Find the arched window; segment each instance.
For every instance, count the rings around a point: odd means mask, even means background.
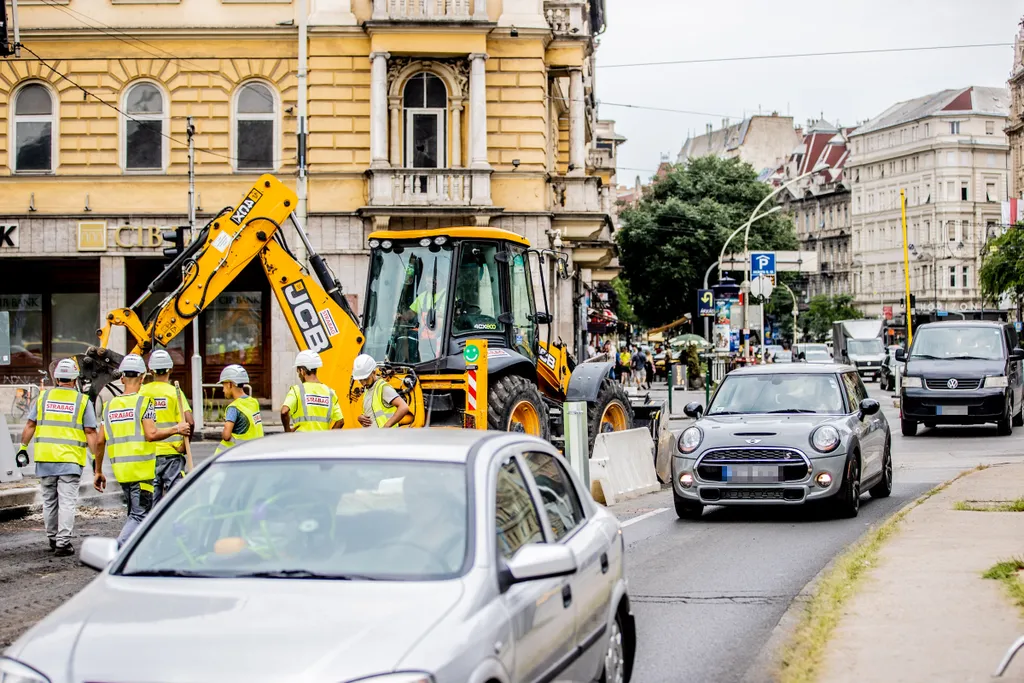
[[[123,119],[124,159],[124,169],[131,171],[146,171],[163,170],[165,164],[164,141],[166,110],[163,93],[155,84],[147,82],[141,82],[130,87],[125,98],[124,110],[127,116]]]
[[[54,103],[49,90],[41,84],[31,83],[20,89],[15,96],[14,111],[14,127],[15,151],[13,167],[14,172],[43,172],[52,171],[55,145],[54,124]]]
[[[412,168],[443,168],[446,164],[447,101],[448,95],[444,82],[437,76],[431,73],[424,72],[415,75],[406,83],[403,94],[403,102],[405,122],[405,166]]]
[[[275,168],[276,130],[276,99],[269,87],[257,82],[250,82],[240,87],[235,100],[235,144],[236,168],[240,170],[271,170]]]

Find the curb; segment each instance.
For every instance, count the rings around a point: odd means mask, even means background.
[[[885,518],[870,526],[841,552],[832,558],[795,596],[766,641],[740,680],[740,683],[775,683],[775,675],[778,671],[782,652],[782,646],[793,636],[800,621],[804,610],[823,579],[849,550],[856,547],[870,534],[896,516],[921,504],[927,498],[932,496],[935,489],[941,487],[946,488],[957,480],[977,470],[971,468],[944,482],[937,484],[924,493],[895,510]]]

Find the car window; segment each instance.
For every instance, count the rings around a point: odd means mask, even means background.
[[[511,460],[499,469],[496,485],[496,527],[498,551],[506,558],[511,558],[524,544],[544,542],[539,515],[529,492],[526,480],[515,460]]]
[[[789,373],[781,372],[777,374],[755,374],[739,375],[732,373],[727,375],[714,396],[707,411],[707,415],[730,414],[784,413],[793,412],[839,414],[843,412],[842,389],[834,374]]]
[[[561,540],[584,521],[582,507],[577,493],[567,473],[559,462],[549,454],[532,452],[526,454],[526,460],[540,492],[555,541]]]
[[[848,372],[842,374],[843,385],[849,402],[849,410],[852,412],[857,410],[862,399],[867,397],[864,389],[857,372]],[[863,390],[863,397],[861,393]]]

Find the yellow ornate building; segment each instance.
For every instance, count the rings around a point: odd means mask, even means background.
[[[52,360],[92,342],[101,313],[133,302],[163,265],[161,230],[187,222],[187,118],[194,118],[199,224],[238,199],[258,175],[268,171],[297,184],[300,217],[361,311],[367,260],[366,236],[372,228],[440,227],[467,223],[512,229],[538,246],[570,252],[574,277],[554,284],[555,337],[577,345],[585,333],[587,288],[615,276],[612,240],[615,148],[622,140],[606,122],[598,125],[594,95],[594,39],[605,27],[604,0],[311,0],[163,0],[20,0],[21,56],[0,60],[0,155],[0,310],[11,311],[13,364],[0,369],[4,377],[32,378]],[[248,365],[258,395],[279,401],[292,377],[290,357],[295,349],[258,266],[247,271],[205,314],[200,341],[208,383],[226,362]],[[304,119],[308,165],[302,178],[297,165]],[[191,353],[191,340],[177,339],[171,349],[183,357]]]

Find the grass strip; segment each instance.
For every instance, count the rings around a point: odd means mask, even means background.
[[[983,578],[997,580],[1003,583],[1015,605],[1024,613],[1024,581],[1021,573],[1024,569],[1024,559],[1017,558],[1006,561],[1000,562],[982,574]]]
[[[833,566],[822,576],[814,589],[799,623],[783,649],[779,673],[776,679],[779,683],[813,683],[816,679],[829,641],[842,616],[842,608],[855,593],[860,581],[868,570],[876,564],[878,552],[886,540],[894,534],[903,520],[911,511],[961,478],[989,467],[981,464],[934,488],[903,508],[879,526],[872,529],[834,562]]]
[[[960,511],[1001,512],[1024,512],[1024,496],[1013,501],[977,501],[973,500],[957,501],[954,505],[954,509]]]

